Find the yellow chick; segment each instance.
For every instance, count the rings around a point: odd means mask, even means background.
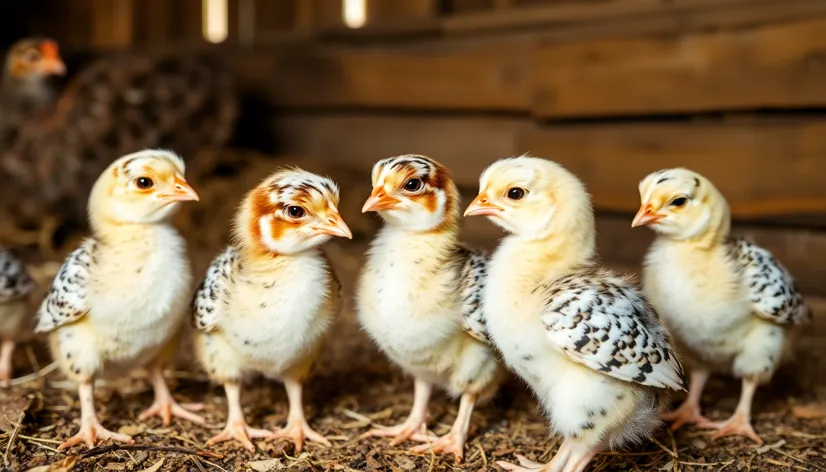
[[[590,200],[582,182],[560,165],[546,160],[524,156],[497,161],[482,173],[479,194],[464,214],[486,216],[509,233],[492,256],[483,301],[488,333],[507,364],[531,387],[555,430],[565,438],[553,460],[544,466],[517,455],[522,466],[502,462],[498,465],[512,471],[582,472],[597,452],[640,442],[661,425],[659,415],[668,398],[668,389],[684,390],[685,382],[682,368],[672,349],[666,329],[659,322],[656,313],[630,281],[595,265],[595,221]]]
[[[10,379],[12,371],[12,356],[17,338],[29,328],[30,317],[27,303],[29,294],[34,290],[35,284],[26,271],[25,266],[7,250],[0,245],[0,381],[6,381]]]
[[[364,329],[390,359],[415,378],[413,407],[406,421],[397,426],[370,431],[366,435],[394,437],[393,445],[409,439],[428,442],[413,450],[421,452],[451,453],[459,461],[463,460],[464,447],[474,405],[493,395],[506,374],[486,340],[481,299],[488,259],[486,254],[463,248],[459,242],[459,193],[446,168],[433,160],[419,155],[404,155],[377,161],[372,172],[373,190],[362,211],[377,211],[386,223],[372,243],[357,287],[358,316]],[[459,412],[450,432],[439,439],[422,432],[433,385],[444,387],[452,396],[461,396]]]
[[[319,247],[332,236],[352,238],[351,232],[339,214],[339,188],[329,179],[298,169],[284,169],[276,172],[247,194],[237,215],[234,227],[234,242],[212,263],[193,301],[193,324],[197,330],[195,339],[198,358],[213,381],[224,385],[228,404],[227,424],[222,432],[208,441],[208,445],[236,439],[248,450],[255,450],[250,438],[292,438],[298,451],[302,450],[305,438],[329,446],[329,441],[310,427],[305,418],[302,403],[302,389],[322,345],[323,338],[341,306],[340,285]],[[255,373],[283,381],[289,401],[287,426],[274,432],[252,428],[245,421],[240,401],[240,383],[249,374]]]
[[[62,371],[77,384],[81,407],[81,431],[60,445],[61,450],[83,442],[91,448],[100,440],[132,442],[131,436],[106,430],[97,419],[94,406],[93,381],[96,376],[120,376],[137,367],[148,366],[155,393],[155,403],[141,415],[141,419],[158,414],[167,425],[173,415],[202,424],[202,419],[174,401],[163,377],[162,367],[173,356],[181,323],[186,318],[191,276],[184,240],[168,221],[182,201],[198,200],[198,196],[184,179],[184,162],[170,151],[146,150],[118,158],[106,169],[94,184],[88,206],[92,237],[88,238],[66,259],[38,313],[36,332],[49,333],[51,350]]]
[[[664,417],[676,429],[687,423],[697,423],[699,427],[717,429],[714,437],[741,435],[761,443],[751,424],[750,418],[753,396],[758,385],[769,380],[783,357],[792,326],[809,321],[809,313],[788,272],[768,251],[744,239],[731,239],[729,207],[723,196],[705,177],[686,169],[669,169],[649,174],[639,185],[642,205],[631,226],[649,225],[658,235],[644,260],[644,293],[658,311],[678,342],[678,349],[691,368],[691,380],[688,398],[679,408]],[[731,374],[742,379],[742,393],[734,415],[726,421],[712,423],[700,414],[700,400],[703,388],[711,372]]]

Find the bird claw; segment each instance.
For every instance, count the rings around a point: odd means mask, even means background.
[[[430,452],[438,454],[453,454],[458,464],[463,461],[465,438],[460,434],[451,432],[433,441],[428,440],[426,443],[413,448],[411,452],[420,453],[426,453]]]
[[[204,404],[191,403],[179,404],[171,399],[167,401],[160,401],[156,400],[151,406],[139,415],[139,420],[143,421],[153,416],[160,416],[164,426],[168,426],[171,422],[173,416],[181,418],[197,424],[205,424],[205,420],[199,415],[192,413],[194,411],[200,411],[204,409]]]
[[[715,429],[719,430],[712,435],[712,440],[716,440],[723,437],[735,435],[749,438],[759,445],[763,444],[762,440],[756,433],[753,428],[749,419],[742,415],[735,413],[729,420],[715,422],[707,420],[696,425],[700,428],[707,429]]]
[[[84,442],[89,449],[94,448],[97,442],[101,441],[108,440],[130,444],[135,443],[131,436],[114,432],[105,428],[99,423],[95,421],[82,424],[79,432],[59,445],[58,450],[62,451]]]
[[[385,426],[379,426],[361,435],[360,439],[371,437],[394,437],[390,444],[392,446],[396,446],[408,440],[423,442],[433,442],[439,439],[437,436],[427,433],[422,426],[424,424],[410,424],[406,422],[401,424],[389,427]]]
[[[517,453],[515,456],[521,465],[517,465],[503,461],[498,461],[497,464],[502,468],[508,471],[517,472],[535,472],[545,470],[547,466],[530,460],[524,456]]]
[[[316,442],[328,447],[332,445],[325,437],[311,428],[303,418],[299,420],[288,420],[288,424],[284,428],[280,428],[271,433],[270,440],[276,440],[286,438],[290,439],[294,442],[296,452],[302,452],[305,437],[311,441]]]
[[[661,416],[661,420],[665,422],[671,423],[669,427],[673,431],[675,431],[687,424],[697,424],[710,422],[707,418],[701,415],[699,407],[685,403],[678,408]]]
[[[252,428],[246,424],[245,420],[229,421],[222,432],[208,440],[206,443],[207,446],[212,446],[219,443],[232,440],[236,440],[240,442],[244,448],[251,452],[255,451],[255,447],[250,438],[256,439],[259,438],[271,438],[273,434],[271,431],[260,429]]]

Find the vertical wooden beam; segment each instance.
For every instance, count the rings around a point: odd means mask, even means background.
[[[101,48],[124,48],[132,45],[134,38],[134,0],[92,0],[92,45]]]

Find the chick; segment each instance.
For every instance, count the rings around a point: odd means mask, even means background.
[[[685,380],[681,365],[672,351],[669,337],[654,311],[630,281],[595,265],[595,221],[590,201],[582,182],[558,164],[540,158],[522,157],[499,160],[483,172],[480,181],[480,192],[464,214],[486,216],[509,233],[492,256],[483,302],[489,335],[507,363],[534,391],[555,430],[565,439],[553,460],[544,467],[518,455],[522,467],[500,461],[499,465],[508,470],[541,470],[557,472],[581,472],[598,451],[641,441],[661,425],[658,416],[667,399],[668,389],[684,390]]]
[[[227,395],[228,409],[227,425],[222,432],[208,441],[208,445],[235,439],[250,451],[255,450],[250,438],[291,438],[300,452],[305,438],[330,446],[329,441],[310,427],[305,419],[302,403],[302,387],[321,348],[323,338],[341,305],[340,285],[319,246],[334,236],[352,238],[351,232],[342,219],[338,210],[339,190],[332,180],[298,169],[284,169],[276,172],[247,194],[237,214],[234,227],[234,242],[211,265],[193,301],[193,324],[197,329],[195,341],[198,358],[213,381],[223,384]],[[287,426],[274,432],[249,427],[244,418],[240,401],[240,384],[246,374],[257,373],[283,381],[289,401]]]
[[[701,175],[686,169],[669,169],[649,174],[639,185],[642,204],[631,226],[649,225],[658,235],[646,257],[644,268],[644,292],[675,336],[679,352],[691,368],[691,380],[688,398],[679,408],[664,417],[676,429],[687,423],[698,423],[699,427],[717,429],[715,436],[742,435],[761,443],[750,422],[751,403],[758,384],[769,381],[783,357],[791,326],[809,321],[809,313],[789,273],[768,251],[744,239],[732,239],[730,233],[730,215],[727,202],[713,184]],[[742,394],[734,415],[726,421],[713,423],[700,415],[700,399],[703,388],[711,372],[731,374],[742,379]]]
[[[66,67],[60,55],[58,46],[55,41],[45,38],[33,37],[23,39],[12,45],[6,57],[3,73],[2,94],[0,102],[4,107],[13,104],[29,107],[33,109],[51,104],[57,98],[57,90],[48,83],[49,77],[66,75]]]
[[[52,353],[64,373],[77,384],[81,405],[81,431],[60,445],[61,450],[83,442],[92,448],[98,440],[110,439],[121,442],[133,442],[129,436],[107,430],[98,421],[93,402],[93,381],[96,376],[120,376],[137,367],[147,366],[155,393],[155,403],[141,415],[141,419],[158,414],[167,425],[173,415],[201,424],[204,420],[173,401],[161,369],[174,353],[178,331],[187,314],[187,303],[190,292],[191,273],[184,240],[168,221],[182,201],[198,200],[198,196],[184,179],[184,164],[180,157],[168,151],[146,150],[118,158],[104,171],[93,186],[88,207],[92,235],[66,259],[39,310],[35,332],[49,333]]]
[[[361,211],[377,211],[386,224],[373,241],[358,286],[358,316],[364,329],[390,359],[415,378],[414,403],[406,422],[396,426],[369,431],[366,435],[395,437],[392,444],[398,444],[408,439],[427,442],[414,450],[451,453],[461,462],[474,404],[493,395],[504,377],[505,371],[486,341],[481,297],[488,260],[487,255],[463,248],[459,242],[459,200],[458,191],[446,168],[428,157],[415,155],[404,155],[377,161],[372,170],[373,191]],[[422,432],[433,385],[443,387],[453,396],[461,396],[459,412],[449,433],[438,439]]]
[[[12,371],[12,357],[16,338],[31,326],[27,325],[30,319],[27,301],[29,294],[33,291],[35,286],[33,281],[26,271],[25,266],[7,250],[0,246],[0,381],[6,381],[10,379]]]

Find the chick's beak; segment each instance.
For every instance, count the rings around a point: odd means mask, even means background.
[[[199,197],[192,187],[182,178],[178,176],[175,176],[174,181],[174,192],[159,195],[159,197],[169,201],[198,201]]]
[[[639,210],[635,216],[632,222],[632,227],[644,226],[659,220],[665,217],[665,215],[657,214],[653,209],[650,204],[644,204]]]
[[[352,239],[352,232],[338,213],[334,213],[328,217],[325,223],[317,225],[312,228],[317,234],[324,234],[339,237],[343,237],[348,239]]]
[[[388,210],[394,208],[400,201],[400,200],[389,195],[385,191],[383,186],[376,186],[373,190],[370,196],[365,203],[362,209],[362,213],[365,213],[369,211],[375,211]]]
[[[493,216],[498,214],[504,209],[490,202],[486,193],[481,193],[475,198],[464,212],[464,216]]]

